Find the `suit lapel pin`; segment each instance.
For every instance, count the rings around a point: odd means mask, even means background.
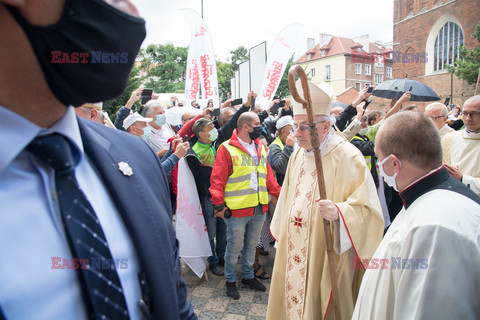
[[[131,167],[130,167],[128,163],[122,161],[118,163],[119,170],[126,176],[130,176],[133,175],[133,171]]]

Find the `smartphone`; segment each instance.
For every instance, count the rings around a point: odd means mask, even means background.
[[[218,117],[218,116],[220,113],[220,108],[215,108],[217,109],[213,109],[210,113],[210,116],[214,117]]]
[[[372,93],[373,91],[373,87],[369,87],[367,90],[367,93]]]
[[[272,114],[276,114],[278,110],[280,107],[280,103],[274,103],[270,109],[270,113]]]
[[[153,89],[149,89],[145,88],[142,92],[142,99],[141,104],[144,105],[149,101],[151,100],[152,92],[153,94]]]
[[[243,102],[242,98],[238,98],[240,99],[236,99],[231,102],[231,106],[241,105]]]
[[[412,92],[413,86],[411,86],[408,91]]]
[[[444,105],[446,106],[450,105],[450,97],[447,97],[445,100]]]
[[[188,137],[189,139],[188,135],[185,135],[183,139],[183,143],[184,142],[188,141]]]

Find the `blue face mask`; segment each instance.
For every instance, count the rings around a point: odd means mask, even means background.
[[[155,123],[160,126],[163,126],[166,122],[166,118],[165,114],[158,114],[160,115],[156,115]]]
[[[148,127],[143,128],[143,135],[140,137],[146,141],[148,140],[151,134],[151,130],[150,126],[146,126]]]

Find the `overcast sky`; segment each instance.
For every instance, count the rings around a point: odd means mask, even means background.
[[[320,33],[324,33],[351,38],[366,34],[370,34],[370,41],[380,41],[385,42],[393,40],[393,0],[387,0],[280,0],[242,0],[238,1],[222,0],[203,0],[204,19],[210,31],[215,52],[218,59],[224,61],[231,56],[229,52],[242,45],[248,49],[264,41],[267,41],[267,53],[278,34],[284,27],[292,23],[300,23],[305,26],[303,34],[299,34],[299,47],[295,55],[300,57],[306,49],[306,37],[314,37],[318,43]],[[154,43],[164,44],[170,42],[177,46],[188,46],[190,39],[190,33],[180,8],[190,8],[201,14],[201,0],[133,0],[140,12],[147,22],[147,37],[143,45]]]

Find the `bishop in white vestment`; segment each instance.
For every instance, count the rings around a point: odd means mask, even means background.
[[[285,178],[271,225],[272,234],[278,242],[268,305],[267,319],[277,320],[286,319],[333,319],[334,313],[331,298],[331,285],[322,216],[319,212],[319,196],[315,160],[309,144],[308,127],[305,112],[302,107],[294,103],[294,120],[297,128],[295,132],[300,148],[291,155]],[[384,223],[375,186],[368,168],[360,151],[338,134],[330,132],[330,122],[322,120],[322,116],[329,113],[330,96],[321,89],[309,83],[314,112],[318,116],[317,123],[320,132],[321,148],[327,197],[332,213],[337,216],[331,221],[334,247],[335,263],[342,319],[349,319],[352,314],[357,290],[364,270],[361,263],[356,263],[359,258],[366,260],[372,256],[383,235]]]

